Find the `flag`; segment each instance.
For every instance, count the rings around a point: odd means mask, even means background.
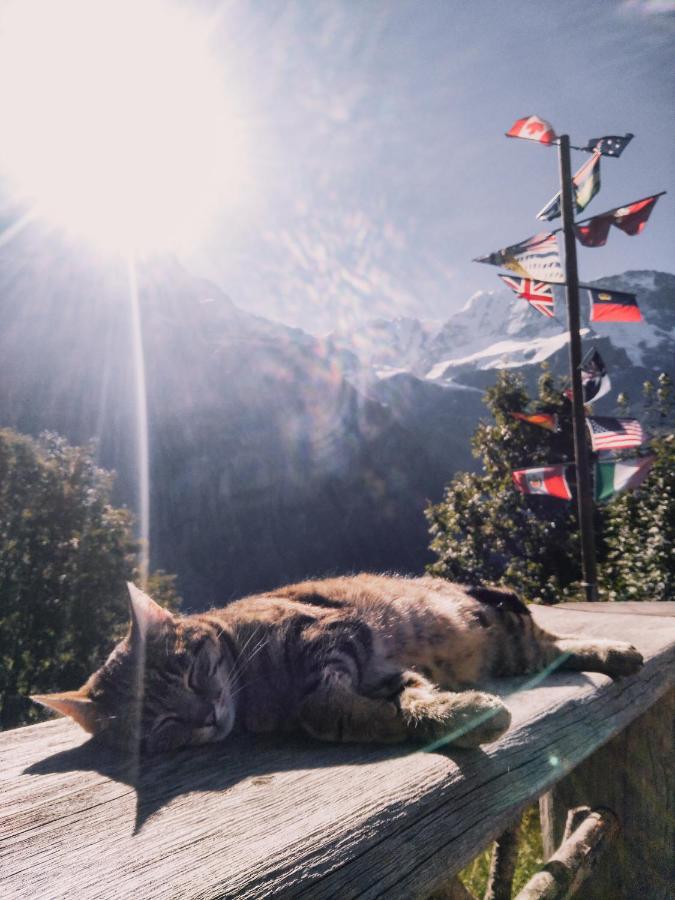
[[[482,257],[477,258],[473,261],[505,267],[526,278],[534,278],[553,283],[564,283],[564,276],[561,266],[557,242],[554,233],[542,232],[519,243]]]
[[[622,419],[606,417],[587,417],[586,421],[590,436],[593,451],[616,450],[640,446],[648,437],[637,419]]]
[[[589,288],[588,292],[591,306],[590,322],[642,322],[642,316],[635,295],[619,291]]]
[[[587,206],[600,189],[600,152],[593,154],[592,158],[586,161],[574,175],[572,181],[575,199],[576,212],[582,212]],[[561,196],[559,191],[537,215],[537,219],[549,221],[561,216]]]
[[[639,234],[643,231],[647,221],[658,199],[658,196],[653,196],[643,200],[637,201],[627,206],[616,209],[613,213],[613,219],[612,224],[619,228],[627,234],[633,236]]]
[[[554,302],[552,285],[531,279],[503,275],[498,275],[505,284],[515,292],[518,297],[526,300],[538,311],[548,317],[554,317]]]
[[[576,224],[573,226],[577,238],[582,245],[588,247],[597,247],[605,245],[608,237],[610,227],[613,221],[611,216],[604,215],[595,217],[583,224]]]
[[[583,211],[600,189],[600,153],[594,153],[592,157],[579,170],[573,178],[576,208],[577,213]]]
[[[506,136],[511,137],[532,140],[546,144],[551,144],[557,140],[557,136],[552,126],[546,121],[535,115],[522,118],[516,121],[506,134]]]
[[[605,156],[619,157],[625,148],[635,135],[628,133],[624,136],[610,135],[602,137],[590,139],[587,145],[584,149],[588,152],[592,152],[596,151]]]
[[[564,464],[512,471],[512,479],[517,489],[524,494],[534,494],[554,496],[562,499],[571,500],[571,492],[565,476],[566,466]]]
[[[600,461],[595,463],[595,498],[597,502],[609,499],[615,494],[623,490],[630,490],[639,487],[647,477],[655,461],[655,456],[646,456],[632,459]]]
[[[608,393],[611,388],[611,383],[604,363],[597,349],[592,348],[580,364],[583,393],[583,402],[588,403],[598,399]]]
[[[540,413],[528,414],[516,412],[512,412],[510,416],[523,421],[541,427],[553,432],[559,431],[558,416],[554,414],[544,413]]]
[[[575,224],[574,228],[577,238],[584,246],[593,247],[604,246],[608,236],[610,226],[614,225],[629,235],[633,236],[642,232],[661,193],[618,208],[613,209],[587,220],[583,223]]]

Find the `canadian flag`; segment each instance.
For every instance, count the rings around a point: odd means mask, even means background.
[[[557,139],[557,135],[551,124],[537,116],[533,115],[528,117],[518,119],[505,135],[507,136],[517,138],[532,140],[546,144],[551,144]]]

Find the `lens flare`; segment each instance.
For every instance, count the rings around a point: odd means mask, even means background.
[[[164,0],[117,0],[113,3],[96,0],[18,0],[5,6],[0,23],[0,113],[3,123],[3,139],[0,145],[0,173],[8,180],[14,195],[32,206],[39,215],[107,248],[128,251],[180,250],[195,245],[217,208],[237,193],[244,160],[241,120],[224,88],[225,74],[208,51],[209,23]]]

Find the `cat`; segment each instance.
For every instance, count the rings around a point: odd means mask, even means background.
[[[522,675],[556,663],[566,669],[604,672],[613,677],[632,674],[642,666],[642,657],[632,645],[616,641],[554,636],[536,625],[527,608],[513,592],[489,587],[465,587],[440,579],[363,574],[301,583],[233,602],[228,607],[183,617],[171,614],[130,583],[131,624],[127,637],[117,645],[105,662],[78,691],[32,697],[35,701],[71,717],[87,731],[116,746],[151,753],[224,740],[234,729],[255,733],[300,731],[324,741],[363,742],[439,741],[472,748],[497,739],[510,725],[510,712],[499,697],[473,689],[484,677]]]

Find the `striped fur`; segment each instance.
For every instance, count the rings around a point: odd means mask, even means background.
[[[151,752],[221,740],[236,729],[257,733],[301,731],[323,740],[358,741],[445,740],[465,747],[496,739],[508,726],[511,715],[498,697],[471,689],[487,677],[527,674],[562,659],[563,667],[602,671],[614,676],[633,673],[642,662],[638,652],[627,643],[555,637],[536,626],[524,604],[511,592],[485,587],[465,587],[429,577],[412,578],[365,574],[297,584],[240,600],[224,608],[185,617],[172,617],[137,590],[132,596],[132,625],[129,634],[79,692],[38,698],[117,745],[128,746],[138,743]]]

